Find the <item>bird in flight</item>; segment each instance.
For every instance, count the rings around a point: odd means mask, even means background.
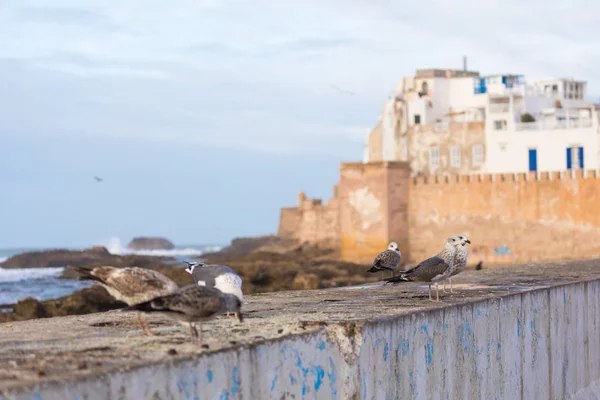
[[[335,90],[341,93],[347,94],[350,95],[355,95],[355,93],[350,91],[346,90],[340,88],[335,85],[332,84],[331,87]]]
[[[102,182],[103,180],[103,179],[97,176],[94,176],[94,179],[98,182]]]

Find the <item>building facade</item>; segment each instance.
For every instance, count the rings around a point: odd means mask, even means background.
[[[479,72],[464,70],[447,70],[437,69],[417,70],[415,76],[405,77],[384,104],[381,117],[368,137],[363,162],[402,161],[409,163],[413,175],[433,175],[483,173],[555,171],[600,167],[600,146],[598,124],[598,106],[586,101],[588,83],[571,79],[544,79],[528,84],[522,75],[503,74],[481,77]]]

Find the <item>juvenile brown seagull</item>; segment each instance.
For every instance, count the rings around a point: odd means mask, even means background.
[[[171,294],[159,297],[146,302],[122,309],[122,311],[136,310],[149,313],[156,312],[176,320],[189,323],[191,336],[191,340],[201,344],[201,329],[196,329],[196,323],[211,319],[226,312],[230,312],[237,313],[240,322],[244,321],[241,312],[241,301],[234,295],[224,293],[217,289],[211,287],[192,284],[183,287]]]
[[[438,282],[446,280],[452,273],[454,269],[456,255],[458,247],[462,242],[457,235],[448,238],[442,251],[436,255],[429,258],[416,265],[416,266],[397,276],[389,278],[384,281],[392,283],[410,281],[427,282],[429,289],[429,299],[432,300],[431,293],[431,283],[435,283],[436,287],[436,301],[439,301],[439,293]]]
[[[398,248],[398,244],[395,242],[391,242],[386,250],[378,254],[373,261],[372,266],[367,272],[374,273],[380,271],[382,272],[382,280],[383,278],[383,271],[388,270],[393,272],[399,265],[402,258],[401,253]]]
[[[177,284],[167,277],[160,273],[150,269],[135,267],[117,268],[109,266],[103,266],[90,269],[79,267],[72,268],[79,273],[79,278],[83,280],[91,280],[103,286],[108,292],[112,296],[116,299],[125,303],[129,306],[145,302],[154,298],[172,293],[178,289]],[[138,314],[138,319],[144,334],[150,336],[154,335],[150,330],[146,321],[141,314]]]

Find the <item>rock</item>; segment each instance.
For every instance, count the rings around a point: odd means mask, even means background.
[[[168,240],[164,238],[156,237],[136,237],[128,244],[127,248],[131,250],[171,250],[175,248],[174,244]]]
[[[63,267],[67,265],[84,265],[88,263],[103,260],[119,257],[111,255],[105,247],[97,246],[93,248],[82,250],[71,250],[61,249],[22,253],[11,257],[2,263],[0,263],[0,267],[5,268],[36,268]]]
[[[109,310],[121,308],[127,306],[123,303],[118,301],[108,294],[106,290],[100,286],[93,286],[93,287],[80,290],[70,295],[51,300],[43,301],[39,301],[30,297],[20,301],[14,306],[13,313],[21,319],[47,318],[57,316],[77,315],[108,311]]]
[[[310,290],[319,288],[320,280],[319,276],[313,273],[298,273],[294,279],[292,283],[292,289],[297,290]]]

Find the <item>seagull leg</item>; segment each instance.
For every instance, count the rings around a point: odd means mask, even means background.
[[[438,284],[436,281],[436,300],[437,302],[441,301],[439,299],[439,291]]]
[[[143,334],[147,336],[156,336],[155,334],[150,331],[149,327],[147,322],[142,314],[143,313],[138,313],[138,320],[140,324]]]
[[[444,293],[448,293],[446,291],[446,283],[445,280],[443,286],[442,290]]]
[[[449,278],[450,284],[450,293],[454,293],[453,291],[452,278]]]
[[[190,322],[190,329],[192,338],[192,342],[199,344],[201,343],[201,328],[200,330],[200,334],[196,326],[196,323],[194,322]]]

